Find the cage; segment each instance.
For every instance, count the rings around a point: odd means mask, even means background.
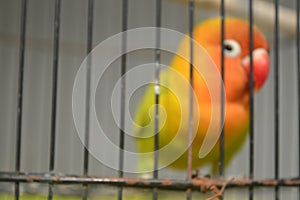
[[[300,55],[299,22],[300,0],[277,1],[263,0],[223,0],[217,1],[195,0],[113,0],[109,1],[91,0],[56,0],[50,1],[28,0],[1,1],[0,37],[1,61],[0,146],[0,199],[163,199],[299,199],[300,152],[299,147]],[[238,153],[225,169],[224,156],[224,132],[220,136],[220,155],[217,175],[212,177],[202,176],[210,173],[208,166],[201,168],[201,176],[194,178],[190,164],[184,170],[158,169],[158,160],[159,154],[155,154],[153,171],[148,178],[142,178],[128,169],[134,169],[138,161],[124,153],[134,151],[135,144],[132,138],[132,117],[135,109],[144,93],[144,86],[130,94],[134,82],[142,83],[159,82],[159,76],[162,70],[170,65],[174,52],[161,49],[167,39],[176,49],[181,41],[173,39],[189,35],[192,42],[194,28],[199,22],[212,17],[221,17],[221,34],[224,39],[224,19],[229,16],[241,18],[249,21],[249,47],[253,50],[253,26],[255,25],[265,34],[270,46],[270,73],[266,83],[258,94],[250,89],[250,127],[246,142]],[[97,83],[91,82],[100,75],[94,71],[93,62],[100,64],[112,54],[119,55],[113,58]],[[130,74],[136,66],[148,66],[148,70]],[[99,138],[95,119],[99,122],[105,137]],[[159,103],[160,93],[153,91],[153,100]],[[150,47],[133,47],[142,44],[150,38]],[[159,134],[152,147],[158,149]],[[225,113],[220,112],[220,120],[224,120]],[[224,51],[222,51],[222,64],[224,68]],[[190,48],[192,60],[196,56]],[[180,34],[172,39],[173,32]],[[134,50],[125,53],[131,46]],[[224,40],[219,44],[224,48]],[[75,115],[74,106],[78,102]],[[158,113],[158,107],[154,107],[154,111]],[[158,130],[159,119],[155,123]],[[250,85],[254,86],[253,76]],[[165,29],[174,31],[164,33]],[[117,149],[110,147],[111,142]],[[225,105],[223,96],[221,105]],[[76,112],[80,117],[76,121]],[[253,56],[250,52],[251,65]],[[157,26],[163,29],[152,29]]]

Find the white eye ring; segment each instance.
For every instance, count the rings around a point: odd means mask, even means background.
[[[241,52],[241,48],[240,44],[236,41],[231,39],[226,39],[228,40],[224,40],[224,54],[229,57],[232,57],[233,58],[238,56]]]

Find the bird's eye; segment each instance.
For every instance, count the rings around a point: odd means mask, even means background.
[[[224,54],[229,57],[233,57],[232,58],[236,57],[241,53],[241,49],[240,45],[237,41],[230,39],[226,39],[228,40],[224,40]]]

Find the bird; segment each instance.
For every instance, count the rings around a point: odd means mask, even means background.
[[[180,43],[177,51],[167,68],[160,71],[159,77],[158,118],[158,132],[155,133],[155,91],[158,87],[154,82],[148,85],[135,111],[134,121],[135,125],[133,130],[135,138],[136,150],[140,155],[137,167],[137,172],[151,172],[154,168],[154,145],[155,135],[158,134],[157,158],[160,167],[168,167],[179,170],[186,170],[188,159],[188,146],[191,145],[192,153],[192,169],[197,169],[210,164],[212,174],[217,174],[219,167],[220,151],[218,139],[204,157],[198,155],[206,137],[219,137],[218,129],[224,130],[224,164],[226,168],[232,159],[239,151],[245,142],[249,132],[250,116],[250,49],[250,26],[248,22],[242,19],[231,17],[224,18],[224,40],[222,45],[221,27],[221,17],[206,19],[193,28],[193,39],[201,48],[194,47],[193,58],[193,81],[190,83],[190,70],[191,62],[182,56],[190,57],[190,38],[187,34]],[[264,34],[253,24],[252,62],[253,70],[253,89],[254,93],[258,92],[267,80],[270,66],[269,55],[269,46]],[[221,118],[219,114],[213,116],[213,108],[221,109],[221,102],[211,100],[211,92],[219,94],[221,90],[210,91],[207,81],[210,77],[203,77],[203,71],[197,70],[195,66],[200,65],[200,69],[208,71],[215,67],[219,77],[221,77],[222,58],[222,46],[224,55],[224,77],[223,81],[224,89],[224,127],[221,126]],[[190,98],[189,88],[192,88],[193,94],[192,109],[193,113],[191,121],[189,108]],[[218,88],[220,80],[211,80],[209,84],[215,84],[213,88]],[[191,125],[193,140],[189,143],[188,136]],[[212,131],[208,132],[209,126],[213,126]],[[211,118],[216,118],[213,123]]]

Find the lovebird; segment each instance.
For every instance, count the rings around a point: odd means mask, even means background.
[[[154,135],[158,133],[158,168],[169,167],[176,169],[187,170],[188,148],[192,144],[192,169],[198,169],[205,165],[210,165],[214,175],[219,169],[220,146],[219,141],[220,131],[224,128],[224,163],[226,167],[241,148],[246,140],[249,130],[250,109],[249,102],[250,87],[249,28],[249,23],[241,19],[233,18],[225,18],[224,63],[224,80],[221,79],[221,57],[222,53],[221,36],[221,18],[213,18],[204,21],[193,28],[193,38],[196,42],[193,46],[193,61],[190,60],[190,37],[183,38],[179,45],[177,54],[172,59],[170,64],[167,68],[160,71],[159,80],[159,88],[153,83],[148,85],[143,96],[136,109],[134,120],[135,124],[134,131],[137,153],[140,154],[137,168],[137,172],[151,172],[154,168]],[[266,81],[269,71],[269,47],[266,39],[257,27],[253,26],[253,49],[252,53],[254,92],[258,92]],[[222,87],[224,92],[224,125],[221,124],[221,93]],[[159,94],[158,115],[155,115],[155,92],[159,89]],[[191,61],[193,65],[193,81],[190,85],[190,71]],[[158,117],[158,132],[155,134],[155,117]],[[192,142],[188,141],[190,129],[192,133]],[[192,102],[192,112],[189,110]],[[212,96],[217,97],[212,100]]]

